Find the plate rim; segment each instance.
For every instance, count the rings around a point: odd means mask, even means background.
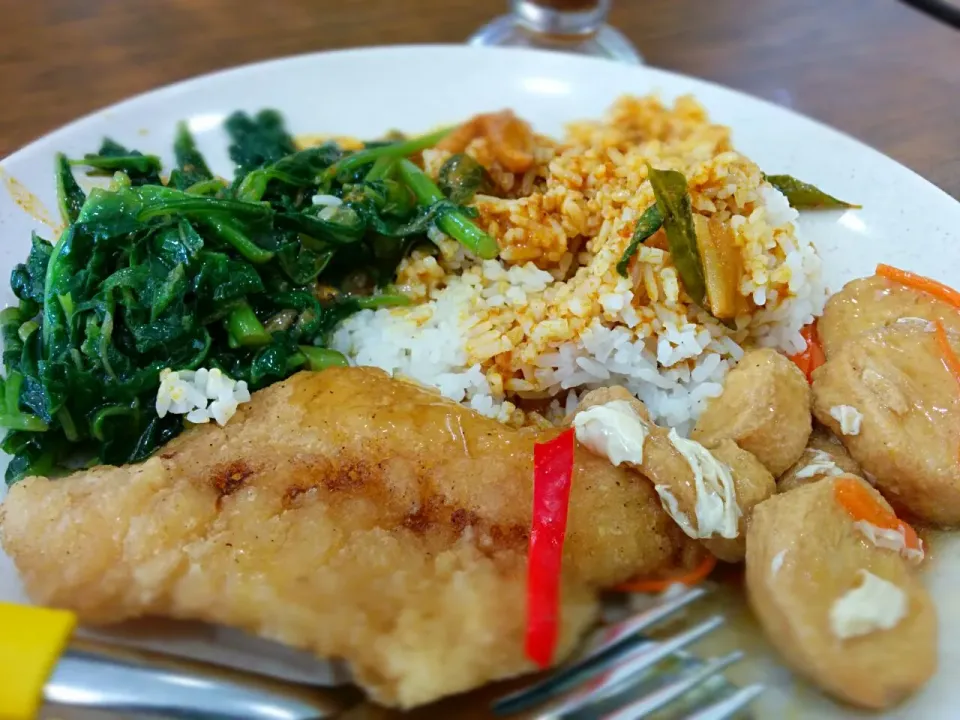
[[[30,153],[112,113],[123,111],[146,100],[162,99],[167,95],[174,95],[197,84],[251,72],[256,69],[311,62],[331,56],[348,58],[357,55],[420,53],[495,55],[517,55],[561,63],[592,64],[599,68],[612,62],[617,68],[662,79],[666,87],[675,82],[693,83],[730,96],[738,102],[759,103],[767,109],[792,116],[827,134],[856,146],[858,151],[872,154],[877,158],[892,163],[927,186],[927,191],[959,204],[959,200],[910,167],[845,131],[836,128],[820,120],[769,100],[715,81],[647,64],[633,65],[608,59],[549,50],[506,47],[486,47],[452,43],[420,43],[416,44],[373,45],[290,54],[226,67],[195,75],[158,86],[100,107],[70,121],[34,139],[0,160],[0,170],[6,165],[23,161]]]

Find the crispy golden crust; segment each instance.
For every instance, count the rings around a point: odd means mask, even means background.
[[[513,430],[423,390],[370,369],[333,369],[320,373],[302,373],[256,394],[227,427],[205,426],[188,431],[147,462],[130,467],[99,467],[61,480],[29,479],[13,487],[0,512],[4,547],[17,564],[31,597],[39,603],[74,609],[85,622],[110,623],[147,614],[219,622],[350,662],[358,681],[381,703],[411,706],[530,669],[522,653],[526,554],[531,511],[532,447],[545,434]],[[637,575],[665,572],[681,561],[690,543],[663,512],[649,483],[633,471],[616,468],[578,448],[565,557],[561,658],[596,613],[595,591]]]

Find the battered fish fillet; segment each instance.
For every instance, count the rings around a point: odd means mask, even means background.
[[[141,465],[98,467],[62,479],[30,478],[12,487],[0,511],[2,539],[35,602],[74,610],[86,623],[111,623],[146,615],[202,620],[238,627],[278,641],[349,662],[357,681],[380,703],[408,707],[533,669],[523,655],[526,555],[531,512],[533,445],[559,432],[513,430],[418,387],[370,369],[348,368],[300,374],[255,394],[225,428],[209,425],[192,428]],[[639,574],[670,573],[700,551],[663,512],[651,484],[635,471],[615,467],[578,446],[564,564],[560,660],[595,618],[598,590]]]

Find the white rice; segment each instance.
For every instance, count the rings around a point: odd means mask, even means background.
[[[572,412],[583,391],[609,385],[623,385],[645,403],[655,421],[687,434],[709,400],[721,394],[725,374],[745,353],[733,336],[747,336],[752,343],[794,353],[805,347],[799,330],[822,312],[826,294],[821,279],[821,260],[795,223],[797,214],[777,190],[764,185],[765,223],[775,228],[792,226],[793,233],[776,233],[791,272],[788,299],[753,296],[760,305],[744,332],[736,333],[702,316],[693,322],[657,304],[657,322],[639,325],[628,282],[600,299],[605,319],[596,318],[576,340],[559,343],[533,361],[535,379],[557,399],[553,407],[557,417]],[[333,335],[332,345],[358,365],[376,366],[394,375],[410,377],[486,415],[506,419],[514,409],[502,392],[492,389],[479,362],[468,365],[468,343],[489,343],[495,356],[499,335],[475,337],[480,315],[493,308],[526,306],[555,279],[532,265],[507,267],[496,261],[486,261],[481,272],[453,278],[446,287],[432,293],[430,301],[412,308],[366,310],[347,319]],[[553,332],[547,321],[531,328],[534,336]]]

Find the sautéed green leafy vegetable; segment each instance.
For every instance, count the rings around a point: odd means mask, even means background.
[[[0,313],[5,377],[0,383],[0,426],[9,429],[1,448],[13,456],[5,476],[8,484],[30,474],[47,474],[79,462],[123,463],[141,461],[183,430],[182,415],[157,416],[155,401],[161,369],[216,368],[256,390],[301,370],[346,363],[341,354],[326,347],[328,335],[340,321],[358,310],[406,303],[406,298],[390,290],[398,263],[417,245],[428,244],[427,231],[434,225],[482,257],[495,257],[497,244],[472,222],[462,185],[448,198],[408,157],[438,142],[447,131],[391,142],[373,142],[352,153],[332,142],[298,151],[279,114],[268,109],[253,116],[238,112],[225,121],[235,173],[233,179],[214,176],[184,123],[177,128],[174,146],[176,165],[164,182],[160,159],[106,139],[97,151],[74,160],[58,155],[55,168],[59,205],[66,228],[53,243],[34,234],[27,258],[12,271],[11,286],[20,303]],[[76,167],[109,179],[109,186],[84,191],[72,173]],[[356,293],[338,291],[347,280]]]

